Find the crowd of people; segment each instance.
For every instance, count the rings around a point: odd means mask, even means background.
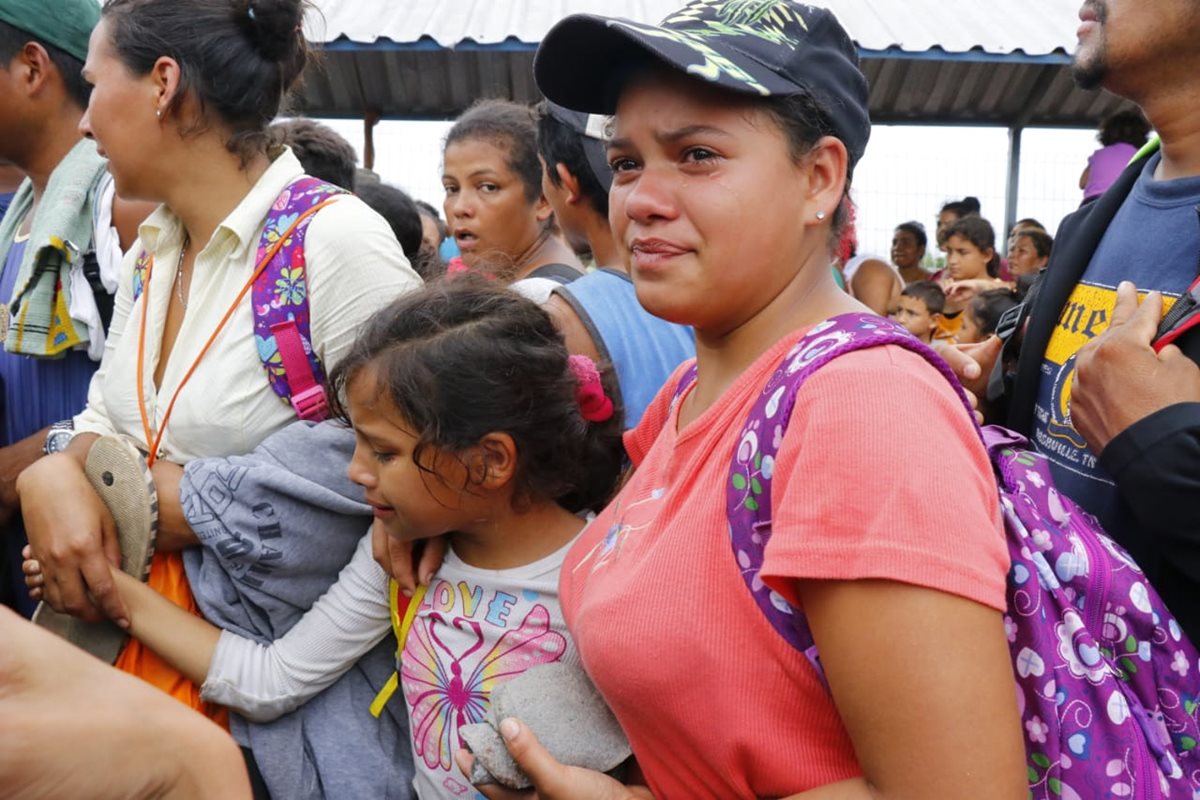
[[[1161,797],[1200,782],[1192,730],[1200,688],[1200,551],[1193,491],[1200,483],[1200,300],[1195,273],[1200,154],[1190,97],[1200,13],[1179,3],[1085,2],[1074,70],[1082,85],[1109,88],[1145,110],[1106,121],[1081,183],[1085,202],[1052,233],[1034,218],[997,231],[973,196],[945,203],[932,238],[917,220],[897,224],[887,258],[859,252],[850,182],[869,141],[868,87],[850,36],[829,11],[787,0],[691,0],[659,25],[572,14],[546,34],[533,65],[542,103],[480,100],[458,118],[444,140],[440,210],[358,168],[353,146],[312,119],[279,119],[281,102],[312,60],[298,0],[0,0],[0,158],[11,164],[11,198],[0,224],[0,522],[0,756],[0,795],[15,797],[510,798],[527,794],[480,777],[462,729],[487,720],[496,687],[544,664],[583,670],[627,737],[633,758],[612,774],[562,762],[522,719],[496,720],[502,740],[540,798],[890,798]],[[1049,467],[1048,520],[1070,534],[1057,560],[1049,529],[1017,532],[987,420],[1005,425],[1007,454]],[[1153,699],[1127,691],[1084,724],[1136,727],[1139,747],[1088,772],[1088,755],[1111,752],[1104,730],[1057,736],[1082,715],[1067,676],[1126,681],[1141,666]],[[1088,576],[1043,652],[1023,644],[1026,613],[1027,580],[1054,587]],[[1100,564],[1140,575],[1129,597],[1113,597]],[[1037,717],[1027,699],[1056,695],[1062,719]],[[1151,614],[1157,634],[1142,642],[1125,606]]]

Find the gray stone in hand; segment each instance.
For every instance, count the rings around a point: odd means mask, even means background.
[[[510,717],[523,721],[553,757],[564,764],[605,772],[613,770],[630,757],[631,749],[622,729],[580,666],[556,663],[537,666],[492,691],[490,711],[485,721],[460,728],[460,735],[476,758],[470,780],[475,784],[498,783],[513,789],[523,789],[531,786],[530,780],[514,762],[498,732],[499,722]]]

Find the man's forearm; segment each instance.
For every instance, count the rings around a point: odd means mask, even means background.
[[[0,449],[0,506],[6,509],[14,509],[19,506],[19,499],[16,490],[16,481],[21,472],[42,456],[44,443],[49,430],[47,427],[19,441]]]

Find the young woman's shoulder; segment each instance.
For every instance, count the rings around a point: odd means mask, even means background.
[[[914,457],[921,452],[940,454],[936,457],[951,462],[970,460],[985,464],[986,458],[974,422],[955,389],[941,372],[920,355],[899,346],[889,345],[860,350],[838,357],[811,376],[798,394],[785,442],[800,442],[806,432],[821,427],[828,435],[837,430],[843,453],[852,445],[855,452],[892,453],[898,458]]]
[[[830,395],[853,389],[856,395],[841,398],[849,405],[879,405],[885,408],[894,408],[898,415],[920,410],[926,420],[929,414],[950,417],[952,422],[960,418],[974,429],[955,388],[943,374],[922,356],[897,344],[867,348],[843,355],[829,362],[807,381],[798,399],[811,402],[829,399]],[[933,408],[922,407],[914,409],[910,401],[915,400],[924,397],[927,401],[940,398]]]
[[[779,451],[773,481],[774,533],[767,551],[764,575],[792,579],[886,579],[921,585],[964,596],[995,608],[1004,608],[1004,578],[1008,566],[993,472],[974,423],[949,381],[920,356],[897,346],[864,349],[835,359],[813,376],[798,394],[792,417]]]
[[[305,242],[306,258],[309,268],[321,272],[336,270],[340,276],[347,270],[364,270],[379,272],[389,269],[397,273],[396,277],[416,285],[421,281],[409,264],[394,234],[383,218],[356,196],[348,195],[338,198],[315,214],[308,229]]]

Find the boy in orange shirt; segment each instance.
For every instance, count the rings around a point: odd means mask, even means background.
[[[945,304],[945,294],[941,287],[934,281],[919,281],[905,287],[900,296],[897,308],[889,316],[901,324],[911,333],[923,342],[930,343],[942,319],[942,314]]]

